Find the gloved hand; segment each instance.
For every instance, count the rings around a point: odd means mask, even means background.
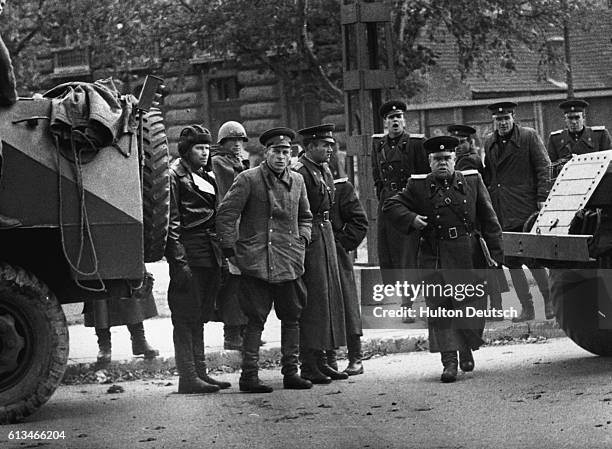
[[[184,289],[189,289],[191,284],[192,278],[192,274],[191,270],[187,264],[181,264],[175,266],[171,274],[171,281],[176,284],[179,288]]]

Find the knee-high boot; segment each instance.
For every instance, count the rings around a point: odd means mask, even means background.
[[[441,377],[441,381],[445,383],[454,382],[456,379],[458,371],[458,364],[457,351],[445,351],[441,353],[441,360],[444,367]]]
[[[259,351],[261,336],[261,330],[247,325],[245,333],[243,337],[243,345],[242,370],[239,385],[240,391],[254,393],[269,393],[274,390],[262,382],[258,376],[258,371]]]
[[[330,383],[332,379],[320,371],[319,366],[319,359],[322,355],[324,357],[323,351],[320,351],[307,348],[300,348],[301,373],[301,377],[310,381],[314,384],[326,384]]]
[[[337,358],[337,354],[335,349],[330,349],[332,350],[321,351],[318,361],[320,362],[318,366],[320,371],[327,376],[329,376],[333,380],[343,380],[348,379],[349,375],[346,373],[338,371]]]
[[[151,347],[147,341],[145,337],[145,333],[143,324],[141,321],[140,323],[132,324],[127,325],[129,331],[131,335],[132,347],[133,355],[144,355],[144,359],[153,359],[159,355],[159,351]]]
[[[198,323],[191,326],[192,334],[192,341],[194,362],[197,375],[200,379],[209,384],[218,386],[221,389],[226,389],[231,387],[230,382],[219,381],[209,376],[207,372],[207,367],[205,359],[205,349],[203,328],[203,324]]]
[[[349,363],[347,367],[344,372],[350,376],[356,375],[363,374],[364,370],[362,362],[361,336],[354,334],[348,336],[347,343],[347,347]]]
[[[307,389],[312,388],[312,383],[308,380],[304,379],[297,374],[298,368],[299,338],[299,326],[297,322],[293,323],[289,323],[281,322],[281,350],[282,356],[281,360],[282,368],[281,372],[284,376],[283,381],[283,385],[285,389]]]
[[[111,362],[111,334],[109,328],[96,328],[95,330],[97,337],[98,342],[99,350],[97,357],[97,364],[107,364]]]
[[[214,385],[210,385],[201,380],[197,375],[193,353],[193,343],[192,330],[190,324],[178,322],[174,323],[173,336],[175,351],[175,356],[176,366],[179,373],[179,382],[178,393],[182,394],[199,393],[209,393],[219,391],[219,387]]]

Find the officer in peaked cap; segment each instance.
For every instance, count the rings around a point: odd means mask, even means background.
[[[455,150],[460,143],[455,136],[438,136],[425,140],[424,146],[428,154],[431,171],[428,175],[412,175],[405,190],[384,202],[383,211],[400,232],[408,233],[419,232],[421,236],[418,260],[427,284],[439,284],[452,285],[457,283],[478,284],[484,279],[470,269],[486,267],[484,255],[480,245],[479,234],[487,245],[492,258],[501,263],[503,258],[501,242],[501,229],[491,203],[489,195],[480,175],[474,170],[462,172],[454,170]],[[484,317],[468,317],[465,311],[466,303],[459,297],[442,297],[434,294],[425,298],[429,311],[453,310],[457,313],[439,313],[437,318],[428,320],[430,352],[441,352],[441,360],[444,368],[440,379],[444,382],[452,382],[456,379],[458,366],[464,371],[471,371],[475,368],[472,352],[483,344]],[[469,306],[482,310],[486,309],[486,297],[481,295],[470,299]]]
[[[476,129],[470,126],[461,124],[454,124],[447,127],[447,130],[450,135],[459,139],[460,143],[456,150],[456,169],[460,170],[477,169],[482,176],[484,170],[484,166],[479,152],[475,145],[475,141],[474,137],[476,133]]]
[[[412,174],[424,174],[429,172],[429,166],[426,152],[423,147],[424,134],[410,134],[406,128],[405,113],[407,106],[403,101],[393,100],[383,104],[379,111],[384,123],[386,134],[373,136],[373,148],[371,153],[373,182],[376,190],[376,194],[379,201],[377,215],[377,244],[378,256],[382,279],[386,283],[396,283],[395,274],[400,269],[407,269],[416,268],[416,258],[419,237],[417,233],[406,235],[397,231],[390,223],[388,219],[381,211],[382,205],[386,199],[396,194],[404,188]],[[413,304],[408,298],[402,298],[402,305],[408,307]],[[409,323],[415,320],[410,317],[405,317],[404,322]]]
[[[307,302],[300,321],[300,330],[301,346],[300,352],[302,377],[316,383],[328,383],[332,380],[347,379],[348,375],[338,370],[336,359],[336,348],[346,344],[345,316],[334,234],[330,219],[330,212],[335,199],[335,188],[332,174],[328,166],[336,141],[333,135],[334,124],[322,124],[297,131],[302,138],[305,152],[292,168],[303,176],[313,219],[312,242],[306,249],[304,281],[307,291]]]
[[[490,194],[492,202],[503,231],[522,232],[528,218],[542,207],[548,196],[550,159],[542,141],[535,129],[515,124],[515,115],[516,103],[509,101],[491,104],[488,108],[492,113],[495,130],[486,137],[484,146],[485,156],[484,179]],[[516,322],[531,320],[535,318],[532,297],[522,265],[528,265],[536,281],[544,299],[545,307],[550,313],[552,307],[546,270],[533,260],[526,261],[513,256],[506,258],[504,265],[509,268],[514,287],[522,308],[520,315],[512,320]]]
[[[604,126],[585,126],[586,118],[586,110],[589,105],[586,101],[579,99],[569,99],[559,104],[559,107],[563,112],[565,124],[565,128],[554,131],[549,136],[547,149],[550,158],[553,163],[553,170],[552,177],[555,178],[561,170],[564,164],[570,159],[573,154],[583,154],[612,149],[611,138],[609,133]]]
[[[276,127],[278,128],[273,128],[266,131],[260,136],[259,140],[262,145],[267,148],[270,147],[283,146],[291,147],[291,142],[295,139],[296,135],[292,129],[284,127]]]

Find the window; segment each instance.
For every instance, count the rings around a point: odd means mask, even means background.
[[[210,100],[213,102],[218,102],[236,100],[239,98],[239,93],[240,87],[238,83],[237,77],[233,76],[232,77],[218,78],[213,79],[209,82],[210,92]]]

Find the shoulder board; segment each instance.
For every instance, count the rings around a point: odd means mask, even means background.
[[[382,133],[378,133],[376,134],[372,134],[372,139],[380,139],[384,138],[386,134]]]
[[[425,135],[423,134],[409,134],[409,138],[416,139],[424,139],[425,137]]]
[[[299,161],[298,160],[291,168],[294,170],[299,170],[304,167],[303,163]]]
[[[478,170],[474,169],[471,169],[467,170],[461,170],[460,172],[465,176],[476,175],[479,173]]]
[[[341,177],[343,178],[334,179],[334,184],[338,184],[347,182],[348,181],[348,177]]]
[[[562,133],[563,131],[563,129],[559,129],[559,130],[554,131],[550,133],[551,137],[553,135],[557,135]]]
[[[606,127],[602,125],[598,125],[600,126],[591,126],[590,128],[594,131],[601,131],[606,130]]]
[[[410,179],[421,180],[426,178],[427,176],[427,174],[414,174],[412,175],[411,175]]]

